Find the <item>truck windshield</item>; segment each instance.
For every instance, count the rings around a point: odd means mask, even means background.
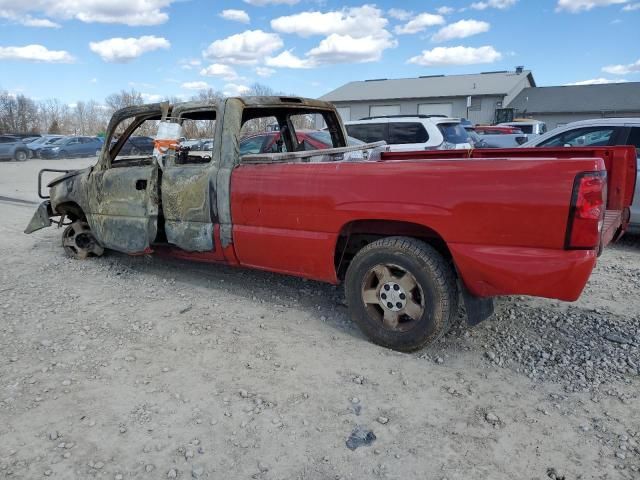
[[[459,123],[439,123],[438,127],[444,137],[444,141],[452,144],[469,143],[469,136],[465,128]]]

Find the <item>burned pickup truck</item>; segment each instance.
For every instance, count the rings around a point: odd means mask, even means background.
[[[85,170],[68,172],[48,184],[49,193],[26,229],[27,234],[52,224],[65,226],[61,245],[70,256],[81,259],[101,255],[106,248],[129,254],[164,254],[185,259],[267,270],[337,284],[343,282],[351,316],[369,338],[380,345],[403,351],[418,349],[442,336],[456,316],[461,298],[471,325],[493,314],[492,297],[504,295],[530,295],[572,301],[578,299],[604,246],[625,231],[634,189],[636,160],[633,148],[407,152],[389,152],[379,144],[348,145],[346,132],[332,104],[294,97],[227,98],[217,103],[155,104],[124,109],[114,114],[97,164]],[[131,135],[155,136],[154,155],[121,155],[123,146]],[[308,143],[299,131],[326,124],[324,150]],[[211,138],[208,149],[196,151],[181,146],[181,138]]]

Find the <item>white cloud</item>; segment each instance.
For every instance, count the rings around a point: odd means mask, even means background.
[[[150,36],[143,36],[138,38],[131,37],[129,38],[122,38],[118,37],[96,42],[90,42],[89,46],[92,51],[100,56],[105,62],[116,63],[126,63],[131,61],[145,53],[160,49],[168,49],[170,45],[169,41],[162,37]]]
[[[124,24],[132,26],[155,25],[165,23],[169,17],[164,10],[176,0],[36,0],[31,1],[17,0],[0,0],[0,7],[3,14],[21,17],[30,13],[64,20],[75,19],[88,23],[111,23]]]
[[[72,63],[76,60],[69,52],[62,50],[50,50],[42,45],[34,44],[19,47],[17,46],[0,47],[0,60],[13,60],[28,61],[48,63]]]
[[[244,10],[234,9],[226,9],[221,12],[219,16],[225,19],[242,23],[250,23],[250,18],[248,14]]]
[[[312,68],[323,65],[349,63],[361,63],[379,61],[385,49],[394,47],[398,44],[387,31],[383,30],[387,35],[360,37],[355,38],[348,35],[331,34],[320,42],[317,46],[308,51],[303,58],[294,55],[291,50],[287,50],[274,57],[266,57],[265,64],[270,67],[300,69]]]
[[[294,55],[290,50],[286,50],[274,57],[267,57],[265,60],[265,64],[270,67],[299,69],[310,68],[316,65],[314,63],[311,59],[303,59]]]
[[[456,10],[454,8],[446,6],[443,6],[436,9],[437,13],[441,15],[447,15],[452,13]]]
[[[209,84],[203,81],[190,81],[192,82],[188,82],[182,83],[181,88],[187,89],[190,90],[202,90],[210,88]]]
[[[245,3],[255,6],[277,5],[280,4],[293,5],[297,4],[301,0],[244,0]]]
[[[628,4],[624,6],[622,10],[627,12],[631,11],[640,10],[640,3],[635,3],[631,4]]]
[[[379,30],[383,30],[388,22],[382,15],[382,10],[370,5],[364,5],[360,7],[347,8],[337,11],[321,12],[317,11],[305,12],[273,19],[270,23],[273,30],[283,33],[296,34],[302,37],[307,37],[315,35],[327,35],[334,34],[348,35],[352,37],[364,37],[376,34]]]
[[[638,61],[628,64],[609,65],[602,68],[603,72],[616,75],[624,75],[632,73],[636,73],[640,72],[640,58]]]
[[[484,46],[476,48],[472,47],[457,46],[455,47],[437,47],[431,50],[424,50],[420,55],[409,58],[408,63],[412,63],[425,66],[462,65],[468,65],[488,63],[492,63],[501,59],[503,55],[491,46]]]
[[[488,8],[505,9],[509,8],[516,4],[518,0],[489,0],[483,1],[473,3],[469,6],[473,9],[480,10],[484,10]]]
[[[214,63],[200,70],[200,75],[205,76],[216,77],[220,77],[228,81],[237,79],[238,75],[236,71],[231,66],[223,64]]]
[[[98,82],[98,79],[94,77],[95,78],[90,79],[90,83],[95,84]]]
[[[421,32],[427,28],[433,26],[445,24],[445,20],[442,15],[438,15],[426,13],[423,13],[416,16],[404,25],[395,27],[395,33],[400,34],[413,34]]]
[[[595,78],[593,79],[586,80],[565,84],[569,86],[590,85],[596,85],[616,83],[626,83],[628,80],[620,79]]]
[[[462,20],[448,25],[440,29],[431,39],[437,42],[442,42],[454,39],[466,38],[471,36],[489,31],[491,25],[487,22],[470,19],[468,20]]]
[[[331,34],[320,42],[318,46],[310,50],[306,55],[314,65],[344,63],[360,63],[376,61],[380,60],[385,49],[397,46],[397,42],[385,29],[375,34],[362,37],[355,37],[348,35]]]
[[[258,76],[266,78],[266,77],[270,77],[272,75],[277,71],[271,68],[259,66],[255,68],[255,71]]]
[[[401,21],[405,21],[409,19],[413,14],[413,12],[407,10],[395,8],[390,8],[387,12],[388,15],[393,18]]]
[[[624,4],[628,2],[628,0],[558,0],[556,11],[567,11],[571,13],[577,13],[583,11],[588,11],[598,7],[604,7],[614,5]]]
[[[237,96],[245,94],[251,89],[245,85],[230,83],[224,86],[223,90],[223,94],[229,96]]]
[[[30,27],[43,28],[59,28],[62,26],[57,23],[45,18],[35,18],[30,15],[26,14],[18,14],[9,10],[0,10],[0,19],[6,19],[14,23],[20,24],[24,26]],[[0,7],[2,2],[0,1]]]
[[[178,62],[183,70],[191,70],[197,67],[201,66],[202,62],[198,59],[182,59]]]
[[[223,39],[214,41],[202,54],[207,60],[239,64],[255,64],[283,47],[283,42],[279,35],[272,33],[267,33],[261,30],[248,30],[241,33],[230,36]]]

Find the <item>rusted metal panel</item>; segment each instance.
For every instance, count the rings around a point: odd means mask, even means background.
[[[29,234],[34,232],[43,228],[49,227],[52,223],[50,218],[52,215],[52,213],[50,201],[43,201],[38,207],[27,227],[24,231],[24,233]]]

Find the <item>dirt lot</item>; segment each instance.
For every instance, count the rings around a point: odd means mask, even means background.
[[[21,233],[35,208],[31,204],[8,201],[6,197],[35,201],[35,175],[39,168],[86,165],[88,160],[0,163],[0,478],[129,478],[386,479],[621,479],[640,478],[640,315],[640,237],[631,237],[605,252],[582,299],[574,304],[523,298],[500,299],[494,318],[472,329],[460,324],[436,345],[415,354],[400,354],[369,344],[347,317],[341,288],[271,274],[147,257],[129,257],[114,253],[89,261],[68,260],[59,246],[61,231],[51,228],[28,236]],[[345,442],[357,426],[377,437],[370,445],[351,450]]]

